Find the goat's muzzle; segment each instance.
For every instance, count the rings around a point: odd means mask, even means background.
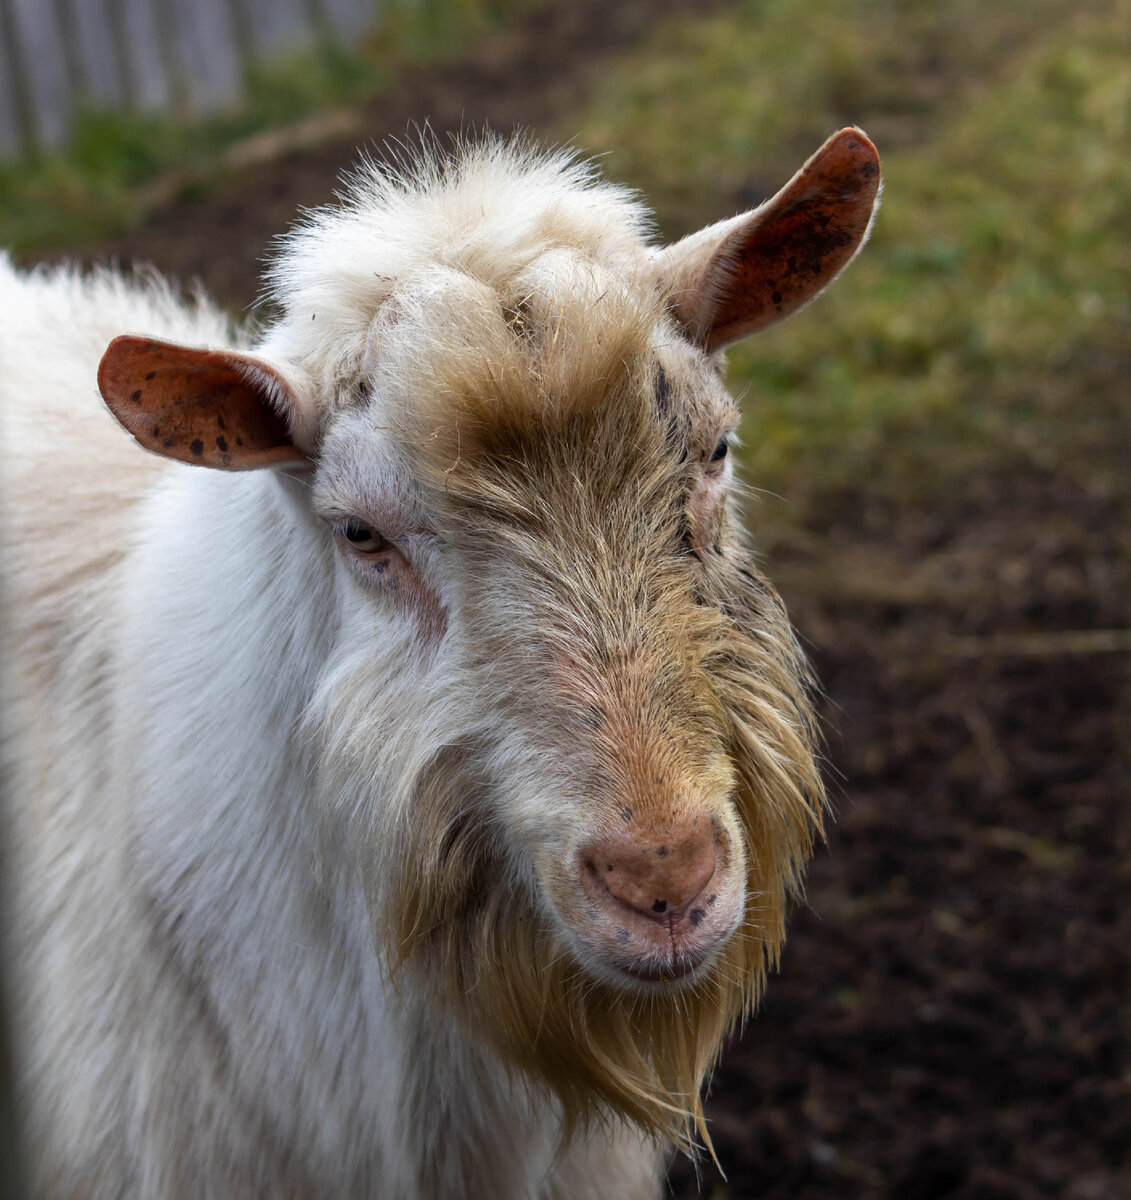
[[[687,976],[710,959],[741,922],[744,897],[742,871],[736,863],[729,834],[719,821],[702,812],[678,820],[629,829],[594,839],[580,849],[575,860],[576,877],[588,903],[584,928],[576,930],[584,944],[618,975],[647,983],[667,983]]]

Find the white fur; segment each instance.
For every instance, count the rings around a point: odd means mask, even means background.
[[[577,879],[579,853],[636,817],[610,790],[619,778],[665,830],[691,812],[716,831],[718,905],[683,935],[705,964],[742,921],[748,945],[768,904],[777,922],[747,957],[752,980],[729,981],[741,1001],[757,994],[762,960],[777,956],[784,892],[795,884],[819,801],[789,628],[746,562],[725,496],[729,470],[707,468],[737,416],[712,364],[672,319],[643,208],[570,158],[487,142],[446,162],[427,154],[398,178],[364,166],[340,209],[313,215],[284,241],[270,281],[281,316],[253,347],[207,303],[180,304],[161,281],[59,272],[21,275],[0,257],[0,427],[5,463],[4,769],[13,798],[4,822],[10,912],[7,951],[23,1140],[36,1196],[89,1198],[395,1197],[399,1200],[644,1200],[660,1190],[661,1149],[613,1114],[564,1138],[560,1105],[455,1017],[442,980],[415,969],[391,975],[382,953],[404,883],[398,858],[422,821],[436,824],[434,847],[468,815],[502,897],[572,971],[638,1015],[663,989],[658,975],[626,976]],[[244,373],[260,381],[317,469],[231,474],[173,464],[138,450],[99,403],[95,380],[101,354],[119,333],[255,352]],[[416,474],[448,413],[473,396],[483,415],[497,395],[568,406],[612,387],[629,356],[640,405],[661,367],[680,419],[621,445],[616,420],[602,422],[611,460],[554,480],[562,510],[547,515],[520,477],[502,499],[530,510],[495,526],[442,503],[461,442]],[[420,814],[413,801],[439,748],[479,746],[475,778],[459,777],[461,812]],[[397,589],[335,546],[333,524],[359,516],[399,547]],[[699,559],[677,553],[676,505],[686,493],[707,589],[740,579],[734,604],[698,604],[689,581]],[[583,721],[610,705],[633,745],[606,747]],[[683,249],[681,275],[701,275],[720,234]],[[746,708],[703,698],[741,678],[754,692]],[[762,804],[761,770],[768,799],[755,825],[740,826],[733,795]],[[744,659],[725,653],[726,611],[743,626]],[[723,733],[751,747],[741,789]],[[710,1039],[689,1058],[701,1080],[717,1044]],[[781,862],[745,852],[752,827]],[[670,613],[684,643],[671,642],[657,612]],[[608,677],[585,665],[605,645]],[[665,437],[685,439],[678,462]]]
[[[5,765],[13,797],[5,829],[14,911],[9,957],[23,1138],[37,1195],[92,1197],[420,1197],[653,1196],[657,1152],[625,1129],[581,1138],[561,1155],[555,1104],[527,1093],[489,1054],[436,1016],[426,996],[390,989],[373,948],[373,931],[350,869],[328,867],[313,803],[314,749],[295,733],[312,696],[350,666],[349,633],[359,625],[389,644],[366,668],[410,757],[442,744],[453,695],[431,711],[428,698],[444,687],[400,615],[375,632],[310,505],[308,484],[270,472],[234,475],[176,467],[137,450],[100,404],[94,381],[98,360],[112,336],[130,331],[195,345],[233,345],[226,319],[203,303],[182,307],[159,281],[62,272],[21,275],[0,258],[0,387],[5,453]],[[287,311],[259,352],[318,379],[324,404],[359,373],[374,318],[391,282],[439,262],[504,274],[567,236],[630,249],[642,218],[615,189],[586,190],[587,170],[554,159],[525,174],[503,208],[493,199],[514,163],[500,153],[480,160],[478,179],[423,189],[430,206],[372,176],[348,211],[295,233],[275,275]],[[555,232],[555,210],[568,201],[566,233]],[[482,220],[474,240],[459,231]]]

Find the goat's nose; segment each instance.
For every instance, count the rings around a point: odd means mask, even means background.
[[[714,833],[709,820],[701,823],[668,830],[661,836],[620,835],[589,845],[586,855],[586,865],[601,881],[611,896],[634,911],[664,924],[679,920],[708,884],[717,869]]]

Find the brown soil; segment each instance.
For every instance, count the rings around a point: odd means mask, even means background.
[[[862,489],[811,507],[818,514],[770,554],[769,570],[782,587],[827,693],[828,758],[838,817],[812,871],[807,908],[796,914],[783,966],[758,1017],[724,1056],[707,1109],[726,1182],[704,1165],[703,1194],[739,1198],[897,1197],[901,1200],[1114,1200],[1131,1194],[1127,979],[1128,955],[1128,652],[1118,639],[1059,639],[1060,632],[1127,628],[1128,565],[1119,552],[1128,506],[1049,478],[1003,476],[931,509],[881,504]],[[608,53],[622,47],[666,12],[705,7],[688,0],[581,0],[551,8],[486,44],[472,61],[414,75],[372,107],[369,134],[376,142],[428,117],[434,128],[540,126],[578,101]],[[254,298],[259,257],[300,206],[324,203],[355,149],[352,139],[243,174],[206,198],[176,203],[97,256],[146,259],[184,279],[200,275],[214,295],[238,312]],[[670,1170],[673,1195],[696,1196],[693,1169],[682,1159]]]
[[[1107,500],[1016,477],[987,481],[980,493],[929,511],[876,509],[865,496],[841,497],[835,521],[808,532],[804,552],[783,547],[773,567],[802,635],[808,634],[823,687],[837,819],[811,873],[807,909],[796,914],[780,977],[771,981],[765,1006],[717,1071],[709,1111],[731,1196],[789,1200],[883,1196],[911,1200],[1113,1200],[1131,1195],[1127,1038],[1128,892],[1127,652],[1064,655],[1058,631],[1126,627],[1128,580],[1117,533],[1127,514]],[[681,1163],[671,1173],[677,1196],[695,1196],[691,1172]]]

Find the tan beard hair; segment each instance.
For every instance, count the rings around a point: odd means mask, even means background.
[[[384,949],[393,971],[414,971],[474,1037],[487,1040],[516,1071],[557,1098],[564,1118],[564,1135],[613,1113],[693,1154],[698,1144],[713,1154],[700,1093],[727,1036],[753,1012],[782,947],[787,903],[799,891],[801,873],[822,830],[824,794],[814,755],[815,738],[805,668],[777,596],[754,570],[732,561],[726,572],[728,620],[718,611],[727,635],[706,664],[728,724],[727,745],[739,780],[732,800],[743,829],[747,864],[745,921],[701,976],[665,994],[639,994],[611,986],[584,971],[552,923],[512,881],[519,876],[502,860],[483,795],[469,802],[468,746],[449,746],[420,776],[397,856],[399,871],[380,885],[383,910],[395,917],[384,929]]]
[[[754,1010],[783,943],[786,908],[821,829],[824,793],[816,763],[807,669],[777,594],[754,568],[742,541],[724,530],[717,553],[704,554],[696,604],[676,568],[654,574],[683,650],[675,656],[706,681],[718,741],[734,765],[735,788],[731,797],[742,831],[747,868],[745,920],[716,958],[683,986],[647,995],[601,981],[586,971],[568,947],[547,900],[532,898],[522,864],[508,861],[510,843],[485,792],[487,747],[448,744],[405,787],[407,819],[377,822],[381,843],[361,857],[367,895],[394,984],[399,971],[415,972],[423,994],[437,997],[473,1039],[489,1043],[520,1078],[551,1093],[561,1105],[565,1133],[614,1113],[688,1151],[711,1146],[700,1093],[727,1035]],[[587,498],[595,512],[609,512],[622,492],[631,498],[622,511],[655,515],[620,535],[623,544],[653,540],[662,559],[675,536],[676,467],[653,407],[652,331],[656,328],[658,301],[610,286],[599,303],[584,294],[565,298],[552,337],[517,337],[498,315],[484,308],[462,353],[436,354],[417,366],[411,393],[419,404],[402,412],[404,445],[413,449],[417,478],[432,483],[432,509],[467,527],[470,542],[497,538],[513,558],[543,555],[550,531],[530,514],[572,511],[570,460],[588,462],[598,446],[603,469],[584,472],[604,490]],[[553,577],[570,575],[568,547],[561,545]]]

